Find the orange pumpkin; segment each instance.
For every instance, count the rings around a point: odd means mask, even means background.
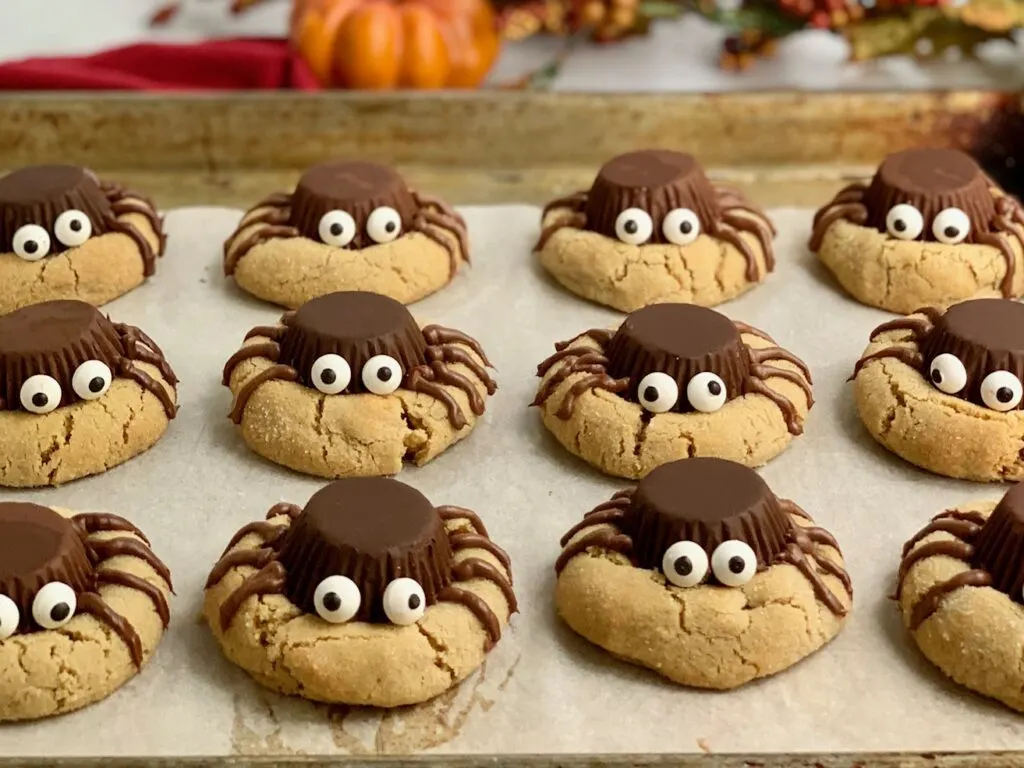
[[[325,85],[365,90],[467,88],[478,86],[493,64],[499,50],[499,39],[494,11],[487,0],[295,0],[292,18],[292,40],[320,81]]]

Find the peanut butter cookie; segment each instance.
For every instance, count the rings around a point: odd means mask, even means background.
[[[485,399],[498,387],[487,371],[490,364],[478,342],[459,331],[430,324],[421,329],[403,305],[385,296],[361,292],[339,292],[311,300],[296,311],[285,314],[279,326],[254,328],[224,368],[224,382],[236,397],[231,415],[251,449],[265,458],[304,473],[325,477],[389,475],[399,472],[406,459],[421,466],[470,433],[485,409]]]
[[[663,463],[694,456],[716,456],[760,467],[785,449],[794,436],[800,435],[812,402],[810,373],[806,365],[759,330],[731,320],[713,310],[687,304],[659,304],[631,313],[617,330],[592,329],[571,340],[556,344],[556,352],[537,367],[541,382],[533,404],[540,407],[543,423],[566,449],[610,475],[638,479]]]
[[[1020,665],[1024,644],[1024,558],[1024,486],[1016,485],[996,504],[989,502],[966,504],[940,513],[904,546],[896,593],[905,626],[925,656],[956,682],[1024,712],[1024,674]]]
[[[563,550],[556,564],[557,579],[555,601],[560,615],[574,631],[620,658],[651,669],[677,683],[704,688],[729,689],[784,670],[829,642],[842,628],[852,604],[852,588],[836,540],[792,502],[778,499],[754,471],[721,459],[699,458],[669,463],[654,470],[634,488],[620,492],[590,512],[562,538]]]
[[[954,305],[945,312],[931,307],[878,327],[854,372],[856,405],[867,429],[878,442],[907,461],[938,474],[978,481],[1020,480],[1024,475],[1024,415],[1021,410],[1024,370],[1024,304],[1005,299],[977,299]]]
[[[169,621],[170,572],[154,554],[142,532],[122,517],[100,513],[75,513],[27,503],[5,502],[0,503],[0,721],[34,719],[69,712],[103,699],[137,674],[154,653]]]
[[[469,262],[468,237],[463,218],[444,202],[409,189],[401,175],[390,168],[361,160],[314,165],[301,178],[294,193],[279,193],[269,196],[246,213],[224,247],[224,274],[233,277],[240,287],[257,297],[293,309],[316,297],[339,291],[373,291],[410,304],[440,289],[454,277],[463,261]]]
[[[693,156],[662,150],[648,150],[621,155],[608,162],[600,171],[591,188],[550,202],[542,213],[542,232],[535,248],[542,265],[567,289],[585,298],[627,312],[660,302],[687,302],[711,307],[737,296],[761,282],[774,265],[772,241],[775,231],[769,219],[736,188],[713,185]]]
[[[954,150],[918,149],[891,154],[880,166],[870,184],[857,183],[846,187],[815,215],[810,247],[833,273],[842,287],[861,303],[905,314],[924,306],[945,306],[969,298],[991,296],[1015,297],[1024,294],[1024,273],[1018,268],[1024,249],[1024,213],[1017,202],[995,187],[970,156]]]
[[[89,170],[70,166],[36,166],[19,169],[0,179],[0,296],[0,315],[24,306],[57,299],[78,299],[98,307],[134,289],[155,272],[157,256],[162,255],[166,242],[162,220],[150,199],[117,184],[98,180]]]
[[[138,328],[110,321],[94,307],[81,301],[61,300],[28,306],[0,317],[0,485],[10,487],[58,485],[85,476],[103,472],[149,449],[163,434],[176,412],[176,378],[157,344]]]
[[[508,555],[490,540],[479,516],[458,507],[433,507],[421,493],[397,481],[383,478],[353,478],[334,482],[316,493],[303,508],[281,503],[269,509],[266,522],[250,523],[238,532],[208,578],[204,614],[225,655],[269,689],[322,702],[394,707],[426,701],[453,687],[476,669],[499,638],[515,606]]]

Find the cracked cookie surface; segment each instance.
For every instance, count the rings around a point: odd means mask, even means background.
[[[893,356],[867,359],[890,348],[903,349],[910,355],[920,355],[920,346],[904,328],[878,332],[865,351],[854,381],[854,394],[859,415],[867,430],[876,441],[903,459],[924,469],[950,477],[979,481],[1016,481],[1024,477],[1024,413],[1018,409],[1001,412],[938,390],[918,369]],[[926,322],[926,316],[914,314],[906,320]]]
[[[732,460],[754,468],[765,464],[788,447],[795,435],[780,407],[765,395],[752,392],[728,401],[718,411],[707,413],[698,411],[653,413],[615,393],[599,389],[589,389],[580,394],[568,418],[563,418],[558,412],[567,395],[577,384],[590,376],[589,372],[576,372],[565,377],[539,405],[543,424],[567,450],[608,474],[631,479],[643,477],[656,467],[677,459],[712,456]],[[790,401],[800,426],[806,420],[810,404],[804,387],[784,378],[773,377],[764,379],[765,386]],[[754,333],[740,333],[741,341],[753,350],[775,348],[774,342]],[[567,359],[554,364],[542,377],[539,391],[543,391],[548,381],[559,375],[572,361]],[[581,335],[567,345],[602,352],[602,345],[588,335]],[[788,360],[778,360],[772,364],[801,379],[806,387],[810,386],[800,368]]]
[[[965,299],[1000,296],[1007,269],[1007,260],[998,248],[987,245],[964,243],[949,246],[943,243],[899,240],[875,229],[838,219],[828,227],[817,253],[818,258],[833,274],[842,287],[859,302],[902,314],[912,313],[922,306],[946,306]],[[1007,294],[1020,297],[1024,293],[1024,270],[1016,270]],[[1014,235],[1005,236],[1019,263],[1024,253],[1024,246]]]
[[[714,306],[738,296],[763,281],[769,270],[758,237],[746,232],[737,234],[748,246],[756,261],[757,281],[748,279],[749,264],[744,255],[732,245],[703,233],[690,245],[656,244],[633,246],[591,231],[566,226],[551,234],[538,253],[539,261],[555,279],[570,291],[589,300],[626,312],[660,302],[684,302],[707,306]],[[542,227],[546,228],[558,221],[572,215],[572,209],[553,209],[544,217]]]
[[[141,662],[137,667],[130,649],[114,629],[91,614],[80,611],[60,628],[13,635],[0,641],[0,720],[27,720],[62,714],[87,706],[108,696],[137,674],[153,655],[164,633],[164,622],[151,597],[138,589],[119,583],[103,583],[95,590],[105,604],[128,623],[140,641]],[[97,571],[116,571],[127,575],[127,580],[140,579],[168,600],[171,587],[149,562],[131,554],[114,554],[100,558],[96,565]],[[102,542],[114,539],[127,539],[146,545],[140,536],[125,530],[97,530],[88,534],[88,542]],[[55,509],[63,517],[70,518],[77,513]]]
[[[278,692],[329,703],[391,707],[418,703],[437,696],[466,678],[482,663],[493,639],[466,602],[441,602],[428,605],[416,622],[403,624],[372,623],[359,617],[346,623],[332,623],[304,611],[283,594],[252,595],[239,605],[226,629],[222,624],[224,602],[258,570],[248,564],[228,569],[224,576],[206,589],[203,613],[226,656],[253,676],[261,684]],[[512,610],[501,587],[487,577],[458,582],[458,587],[483,603],[503,629]],[[468,561],[481,561],[493,572],[508,580],[507,560],[496,557],[491,547],[473,546],[471,538],[467,546],[456,548],[452,556],[453,569]],[[467,516],[450,516],[443,522],[445,535],[481,537],[479,523]],[[255,551],[267,543],[258,533],[249,533],[228,550],[228,554]],[[288,527],[296,524],[288,513],[270,514],[268,524]]]
[[[994,698],[1019,711],[1024,711],[1024,614],[1018,585],[1012,596],[998,587],[1000,566],[1019,567],[1019,532],[1004,537],[1015,552],[1002,552],[1008,556],[1003,563],[993,563],[991,570],[976,560],[987,551],[981,537],[994,521],[996,504],[992,502],[976,502],[957,506],[935,517],[930,525],[909,542],[904,552],[903,578],[898,591],[899,607],[907,630],[926,658],[956,682],[984,695]],[[933,611],[916,614],[934,590],[940,590],[942,596],[931,605]],[[1020,583],[1020,573],[1006,573],[1008,584]],[[951,590],[945,586],[955,579],[962,585]],[[980,574],[989,578],[970,579]],[[1013,527],[1019,528],[1019,516]]]
[[[781,671],[828,643],[842,628],[852,604],[852,589],[834,538],[791,502],[776,499],[753,471],[717,459],[696,459],[662,466],[636,487],[619,493],[590,512],[562,540],[563,550],[556,566],[555,604],[560,615],[575,632],[622,659],[646,667],[679,684],[726,690]]]

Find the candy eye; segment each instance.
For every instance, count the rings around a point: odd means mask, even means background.
[[[318,233],[321,241],[328,245],[339,247],[344,247],[350,244],[356,236],[356,223],[350,214],[341,210],[332,210],[323,215],[318,226]]]
[[[666,239],[671,243],[682,246],[690,244],[696,240],[700,234],[700,222],[695,212],[686,208],[679,208],[671,211],[665,216],[662,225],[663,233]]]
[[[76,394],[83,400],[96,400],[107,392],[112,382],[112,374],[109,367],[100,360],[89,360],[78,367],[75,371],[72,378],[72,387]]]
[[[66,211],[58,216],[54,224],[54,233],[58,241],[66,247],[73,247],[80,246],[88,240],[92,233],[92,225],[88,216],[82,211],[73,209]]]
[[[752,579],[757,569],[756,555],[750,546],[741,540],[729,540],[720,544],[714,551],[711,558],[711,566],[715,577],[722,584],[729,587],[736,587],[744,585]]]
[[[969,234],[971,226],[969,218],[963,210],[956,208],[946,208],[935,217],[932,224],[932,231],[936,241],[947,244],[957,244],[965,240]]]
[[[702,372],[691,378],[687,385],[686,392],[687,400],[695,410],[706,413],[715,412],[722,408],[726,401],[727,395],[725,384],[719,376],[711,372]]]
[[[944,353],[935,357],[931,362],[929,374],[930,379],[936,388],[947,394],[955,394],[959,392],[967,385],[967,373],[964,365],[957,357],[949,353]]]
[[[333,395],[343,392],[349,385],[351,381],[351,369],[349,363],[341,356],[334,354],[326,354],[316,359],[311,368],[311,379],[315,388],[324,394]]]
[[[366,389],[373,394],[382,395],[391,394],[399,388],[403,375],[401,367],[397,360],[387,355],[378,355],[369,359],[364,366],[361,373],[362,381]]]
[[[662,562],[662,569],[668,581],[678,587],[692,587],[701,583],[707,575],[709,563],[707,554],[699,545],[692,541],[678,541],[669,547],[664,554]]]
[[[32,262],[41,260],[50,253],[51,241],[49,233],[41,226],[30,224],[21,227],[13,234],[12,243],[15,254],[24,260]]]
[[[65,583],[59,582],[51,582],[42,587],[36,595],[32,604],[32,613],[35,623],[44,629],[53,630],[65,625],[73,618],[77,605],[76,595],[73,589]]]
[[[673,378],[662,372],[654,372],[643,377],[639,383],[637,390],[637,396],[640,404],[646,410],[653,413],[661,413],[669,411],[674,407],[678,399],[679,391],[677,383]]]
[[[419,583],[409,578],[398,578],[388,584],[383,595],[383,606],[385,614],[391,623],[398,625],[407,625],[415,623],[424,615],[426,608],[425,594]]]
[[[352,579],[339,575],[334,575],[326,578],[318,584],[315,590],[313,599],[316,612],[324,620],[333,624],[341,624],[349,621],[358,613],[361,603],[361,595],[358,587]]]
[[[374,242],[383,244],[395,240],[401,233],[402,222],[400,214],[394,209],[385,205],[374,210],[368,218],[366,223],[367,233]]]
[[[995,371],[986,376],[981,384],[980,391],[982,401],[990,409],[1002,412],[1013,410],[1020,404],[1024,391],[1020,380],[1013,373],[1006,371]]]
[[[25,410],[37,414],[45,414],[53,411],[59,406],[62,398],[62,391],[58,382],[50,376],[38,374],[30,377],[24,382],[20,390],[20,401]]]
[[[887,231],[892,237],[903,240],[913,240],[920,236],[924,226],[922,214],[913,206],[908,204],[898,204],[890,209],[886,218]]]
[[[653,232],[653,222],[650,215],[646,211],[636,208],[630,208],[621,212],[616,219],[615,227],[616,235],[620,241],[630,245],[641,245],[649,240]]]
[[[17,631],[20,621],[20,612],[16,603],[9,597],[5,595],[0,595],[0,641],[4,640],[10,637]]]

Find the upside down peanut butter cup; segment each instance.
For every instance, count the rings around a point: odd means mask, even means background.
[[[785,548],[792,524],[776,497],[756,472],[736,463],[720,459],[699,457],[662,465],[651,472],[640,482],[622,524],[622,530],[633,539],[633,554],[639,567],[660,569],[666,552],[677,541],[694,542],[709,555],[725,541],[738,540],[750,546],[756,556],[758,569],[768,567]]]
[[[346,576],[361,588],[362,597],[357,620],[384,622],[388,620],[382,603],[384,592],[389,583],[398,578],[412,578],[421,585],[427,606],[434,604],[442,591],[452,583],[452,552],[441,517],[421,492],[394,480],[382,478],[352,478],[335,482],[322,489],[312,497],[281,539],[278,557],[288,573],[285,590],[290,600],[307,612],[316,613],[315,594],[318,585],[329,576]]]

